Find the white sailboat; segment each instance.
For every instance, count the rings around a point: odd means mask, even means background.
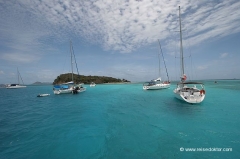
[[[182,37],[181,20],[180,9],[180,5],[179,7],[179,16],[180,34],[180,54],[181,72],[181,81],[177,84],[177,88],[173,91],[175,95],[175,97],[188,103],[200,103],[204,100],[205,96],[205,92],[204,85],[203,83],[195,82],[186,82],[187,77],[184,72],[184,65],[183,54]]]
[[[72,43],[70,40],[70,46],[71,62],[71,66],[72,74],[71,78],[72,81],[65,83],[63,83],[59,85],[54,85],[53,89],[53,93],[58,95],[59,94],[66,94],[71,93],[75,94],[86,91],[86,88],[85,88],[83,83],[79,84],[75,84],[74,82],[73,75],[73,54],[74,56],[76,67],[77,67],[75,56],[73,50]],[[77,70],[78,72],[78,67]],[[79,73],[78,74],[79,76]]]
[[[162,82],[160,75],[160,56],[158,53],[159,63],[159,78],[152,80],[149,82],[145,82],[143,85],[143,89],[146,90],[154,90],[161,89],[165,89],[170,87],[170,84],[167,70],[164,58],[161,47],[160,41],[158,40],[160,51],[161,49],[162,56],[164,63],[168,79],[168,81],[166,81]]]
[[[25,88],[26,87],[23,82],[22,78],[18,69],[17,67],[18,84],[10,84],[5,87],[8,89],[14,89]],[[23,84],[22,86],[20,83],[20,78]]]
[[[95,87],[97,85],[93,82],[91,82],[90,85],[90,87]]]

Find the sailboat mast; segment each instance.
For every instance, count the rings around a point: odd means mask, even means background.
[[[180,32],[180,63],[181,67],[180,65],[181,71],[182,76],[181,74],[182,77],[184,74],[184,66],[183,53],[182,38],[182,32],[181,23],[181,19],[180,6],[179,7],[179,18]]]
[[[163,52],[161,46],[159,38],[158,40],[159,46],[161,51],[162,57],[166,71],[167,77],[169,82],[168,70],[167,72],[167,69],[166,64],[164,59]]]
[[[19,72],[17,67],[17,72],[18,80],[18,84],[20,84],[19,79]]]
[[[73,80],[73,67],[72,54],[72,42],[70,40],[70,49],[71,59],[71,63],[72,77],[72,82]]]
[[[159,50],[158,54],[159,66],[159,77],[161,77],[160,66],[160,47]]]

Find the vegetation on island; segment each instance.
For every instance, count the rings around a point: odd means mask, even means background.
[[[90,76],[92,75],[87,76],[81,75],[73,74],[74,83],[78,83],[91,84],[89,83],[93,82],[97,84],[110,83],[116,83],[131,82],[125,79],[122,79],[110,77],[102,76]],[[53,84],[56,85],[54,84],[59,84],[68,82],[72,81],[72,74],[70,73],[65,73],[67,74],[62,74],[57,77],[54,81]]]

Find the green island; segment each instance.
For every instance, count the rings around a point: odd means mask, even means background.
[[[97,84],[112,83],[128,83],[131,82],[125,79],[122,79],[110,77],[104,76],[90,76],[92,75],[87,76],[81,75],[73,74],[74,83],[78,83],[91,84],[89,83],[93,82]],[[72,80],[72,73],[65,73],[67,74],[62,74],[60,75],[54,80],[53,85],[64,83],[72,81],[71,78]]]

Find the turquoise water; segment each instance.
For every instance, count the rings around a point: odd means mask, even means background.
[[[52,90],[52,86],[29,86],[24,89],[13,90],[7,89],[0,89],[0,159],[24,159],[28,158],[41,159],[45,158],[58,159],[91,159],[100,158],[119,159],[128,158],[132,159],[179,158],[239,158],[240,154],[240,84],[240,80],[226,81],[223,80],[214,85],[214,81],[205,81],[206,91],[206,97],[203,103],[196,105],[187,104],[174,98],[173,91],[176,85],[172,84],[171,88],[164,90],[146,91],[142,90],[142,84],[97,85],[96,87],[91,87],[87,86],[87,91],[77,95],[68,94],[64,95],[53,95]],[[47,97],[35,97],[40,93],[50,93],[51,95]],[[195,151],[189,152],[189,148],[196,148]],[[212,148],[222,148],[220,152]]]

